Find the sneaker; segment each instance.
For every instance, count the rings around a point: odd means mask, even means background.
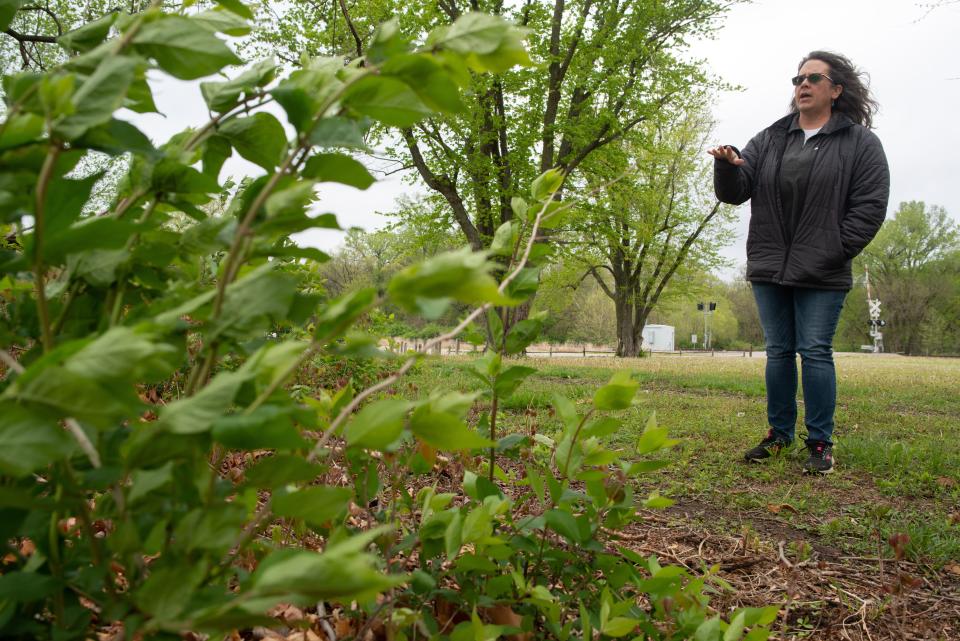
[[[774,435],[771,428],[764,440],[760,442],[757,446],[747,451],[744,457],[747,462],[759,462],[778,454],[784,449],[788,447],[789,443],[781,438]]]
[[[814,442],[808,443],[809,456],[803,467],[805,473],[823,474],[827,474],[832,472],[834,468],[834,462],[832,454],[832,446],[822,442]]]

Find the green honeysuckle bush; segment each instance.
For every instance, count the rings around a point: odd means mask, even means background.
[[[304,364],[319,359],[381,357],[375,338],[355,331],[356,322],[382,302],[374,288],[325,299],[304,261],[323,261],[323,252],[293,245],[290,234],[314,227],[338,227],[335,216],[311,212],[319,183],[337,182],[365,189],[374,179],[348,152],[363,149],[370,126],[409,127],[430,113],[461,109],[460,92],[469,76],[529,63],[519,30],[497,18],[471,12],[418,45],[407,41],[391,22],[378,29],[362,60],[306,59],[291,73],[266,60],[245,66],[222,37],[246,34],[251,13],[239,0],[222,1],[212,10],[163,13],[157,5],[135,16],[112,13],[59,38],[72,57],[55,70],[4,77],[6,112],[0,128],[0,212],[5,240],[0,255],[0,540],[6,548],[0,576],[0,637],[14,639],[87,639],[109,626],[132,638],[181,638],[187,631],[216,637],[273,621],[267,614],[277,604],[318,605],[354,621],[351,634],[363,638],[372,631],[391,639],[602,638],[764,639],[778,609],[742,609],[724,618],[709,610],[707,592],[725,587],[712,567],[697,575],[642,557],[618,544],[617,531],[637,519],[637,504],[664,505],[661,496],[637,501],[629,480],[665,465],[646,457],[674,444],[653,420],[631,452],[607,449],[602,439],[619,428],[617,413],[631,406],[638,383],[619,374],[583,408],[558,395],[553,403],[562,428],[552,437],[499,434],[497,408],[534,370],[509,359],[536,338],[543,319],[532,317],[504,331],[497,311],[530,299],[549,253],[532,239],[572,211],[552,199],[564,177],[549,171],[532,184],[529,202],[514,199],[514,219],[500,228],[489,252],[448,252],[397,273],[384,293],[392,303],[435,319],[453,300],[475,307],[445,339],[483,320],[493,344],[470,368],[479,383],[476,391],[403,399],[392,386],[419,360],[416,353],[397,362],[395,373],[366,389],[290,390],[287,385]],[[225,74],[199,84],[210,117],[158,146],[121,115],[155,110],[147,71],[186,80]],[[110,208],[91,211],[91,195],[101,175],[76,169],[88,154],[129,157],[129,169]],[[235,153],[264,170],[230,190],[219,182],[223,163]],[[438,449],[463,470],[451,489],[440,482]],[[248,464],[240,477],[222,474],[226,458],[246,453]],[[290,532],[315,545],[290,545]],[[479,420],[466,421],[470,408],[482,409]]]

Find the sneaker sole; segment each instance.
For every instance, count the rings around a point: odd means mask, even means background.
[[[816,470],[804,469],[803,472],[805,474],[810,474],[825,475],[833,473],[834,469],[835,468],[831,468],[826,470]]]

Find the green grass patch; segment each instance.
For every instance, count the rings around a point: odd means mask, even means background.
[[[766,435],[764,359],[659,356],[641,359],[518,359],[539,369],[511,398],[503,400],[498,425],[506,432],[536,430],[547,435],[559,429],[551,407],[554,394],[561,394],[584,406],[616,370],[629,369],[640,384],[634,407],[620,413],[623,429],[608,437],[610,444],[631,452],[652,412],[680,443],[671,453],[671,466],[644,478],[638,497],[657,490],[684,505],[706,506],[712,515],[704,521],[722,531],[730,523],[754,520],[759,533],[771,521],[852,555],[876,555],[877,535],[883,542],[890,533],[903,532],[912,538],[907,551],[913,558],[937,565],[960,559],[960,527],[949,522],[960,500],[960,360],[843,354],[836,359],[838,375],[838,407],[835,432],[837,469],[830,477],[811,477],[800,474],[804,459],[802,405],[795,448],[761,466],[741,463],[742,453]],[[476,380],[464,371],[471,361],[465,357],[428,361],[412,377],[421,389],[470,391],[477,388]]]

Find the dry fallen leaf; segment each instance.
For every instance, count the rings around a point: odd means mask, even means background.
[[[946,488],[950,488],[954,487],[958,484],[955,478],[949,477],[940,477],[936,479],[936,483],[941,487]]]
[[[949,563],[943,568],[948,572],[954,575],[960,576],[960,564],[953,563]]]
[[[768,504],[767,509],[771,512],[777,514],[783,511],[787,511],[796,514],[800,513],[795,507],[789,504],[783,503],[785,504]]]
[[[497,625],[505,625],[519,628],[522,627],[522,617],[506,605],[498,605],[484,609],[484,613],[491,622]],[[506,636],[509,641],[529,641],[532,637],[531,633],[525,632]]]

